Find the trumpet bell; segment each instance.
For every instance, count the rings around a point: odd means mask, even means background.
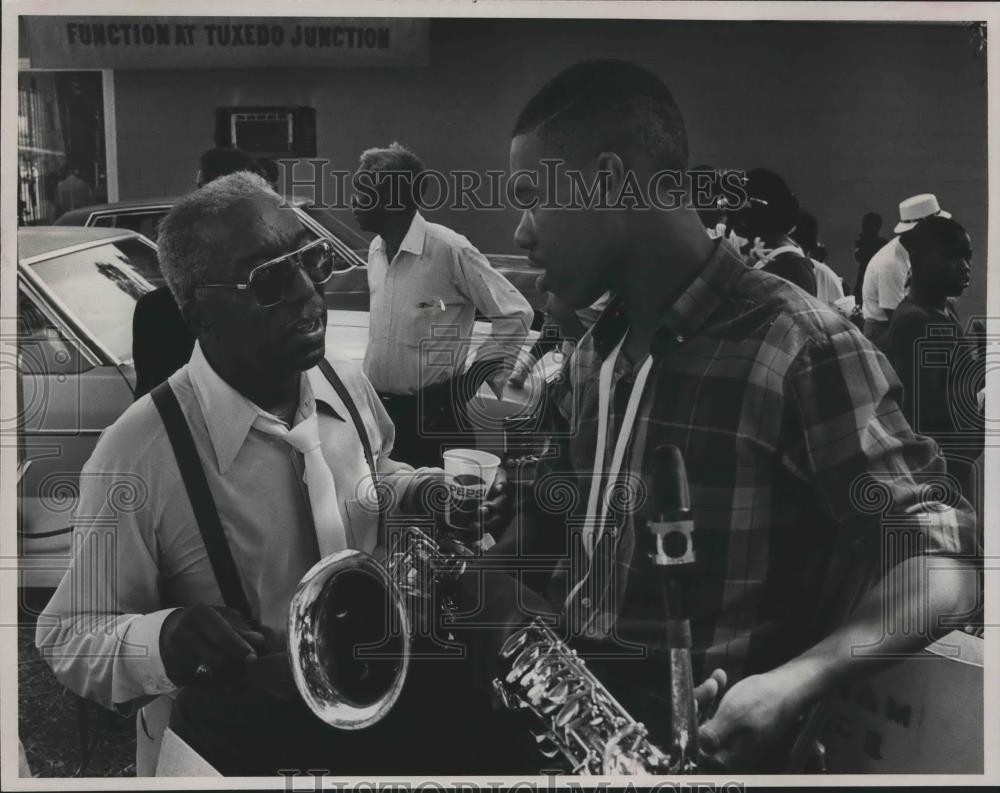
[[[410,660],[410,625],[403,598],[383,565],[367,554],[354,550],[346,550],[322,559],[302,577],[291,602],[288,624],[288,646],[295,683],[304,701],[315,715],[330,726],[347,730],[362,729],[380,721],[396,702],[402,692]]]

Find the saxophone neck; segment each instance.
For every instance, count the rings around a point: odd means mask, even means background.
[[[388,549],[383,545],[377,545],[372,551],[370,555],[375,561],[384,566],[388,560],[389,554]]]
[[[694,768],[698,759],[698,721],[694,693],[694,682],[691,662],[690,635],[686,646],[677,647],[671,646],[669,653],[671,700],[671,749],[675,758],[674,764],[689,770]]]

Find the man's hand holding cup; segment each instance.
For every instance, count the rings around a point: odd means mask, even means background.
[[[507,478],[498,457],[490,453],[474,449],[453,449],[444,453],[444,464],[449,486],[449,497],[444,516],[444,531],[467,547],[471,547],[488,535],[501,533],[511,519],[512,506],[507,490]]]

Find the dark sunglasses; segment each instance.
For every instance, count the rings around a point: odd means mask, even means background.
[[[260,307],[272,307],[282,302],[292,287],[297,271],[300,267],[315,286],[326,283],[332,277],[334,266],[334,254],[332,246],[327,240],[319,238],[296,250],[258,265],[252,269],[244,283],[221,284],[201,284],[198,288],[226,288],[249,292]]]

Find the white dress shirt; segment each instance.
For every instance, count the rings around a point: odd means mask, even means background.
[[[379,393],[412,394],[425,387],[463,373],[477,310],[492,323],[492,334],[477,353],[477,360],[502,356],[511,368],[529,331],[534,312],[527,300],[465,237],[439,224],[429,223],[417,212],[390,265],[381,235],[371,242],[368,258],[370,301],[369,341],[364,361],[364,371]]]
[[[887,322],[889,318],[885,311],[895,311],[906,294],[906,283],[910,270],[909,255],[897,236],[874,254],[867,266],[862,287],[862,314],[865,319]]]
[[[224,605],[164,426],[149,394],[132,405],[102,436],[81,475],[80,495],[74,521],[74,559],[38,624],[35,642],[63,685],[106,706],[137,701],[176,689],[165,673],[159,651],[159,630],[172,608],[197,604]],[[191,430],[250,608],[274,635],[279,649],[284,646],[288,605],[298,582],[319,557],[308,493],[303,480],[303,456],[283,440],[254,426],[262,411],[219,377],[196,344],[190,363],[169,378]],[[303,375],[295,424],[317,410],[322,450],[335,481],[349,546],[370,553],[376,546],[378,519],[370,486],[369,470],[354,423],[339,397],[317,366]],[[409,508],[415,482],[426,473],[389,459],[395,429],[375,392],[354,363],[332,362],[357,406],[370,439],[380,478],[393,484],[399,505]]]
[[[811,259],[817,284],[817,298],[823,302],[832,305],[836,305],[838,300],[845,298],[842,281],[833,269],[824,263],[815,259]]]

